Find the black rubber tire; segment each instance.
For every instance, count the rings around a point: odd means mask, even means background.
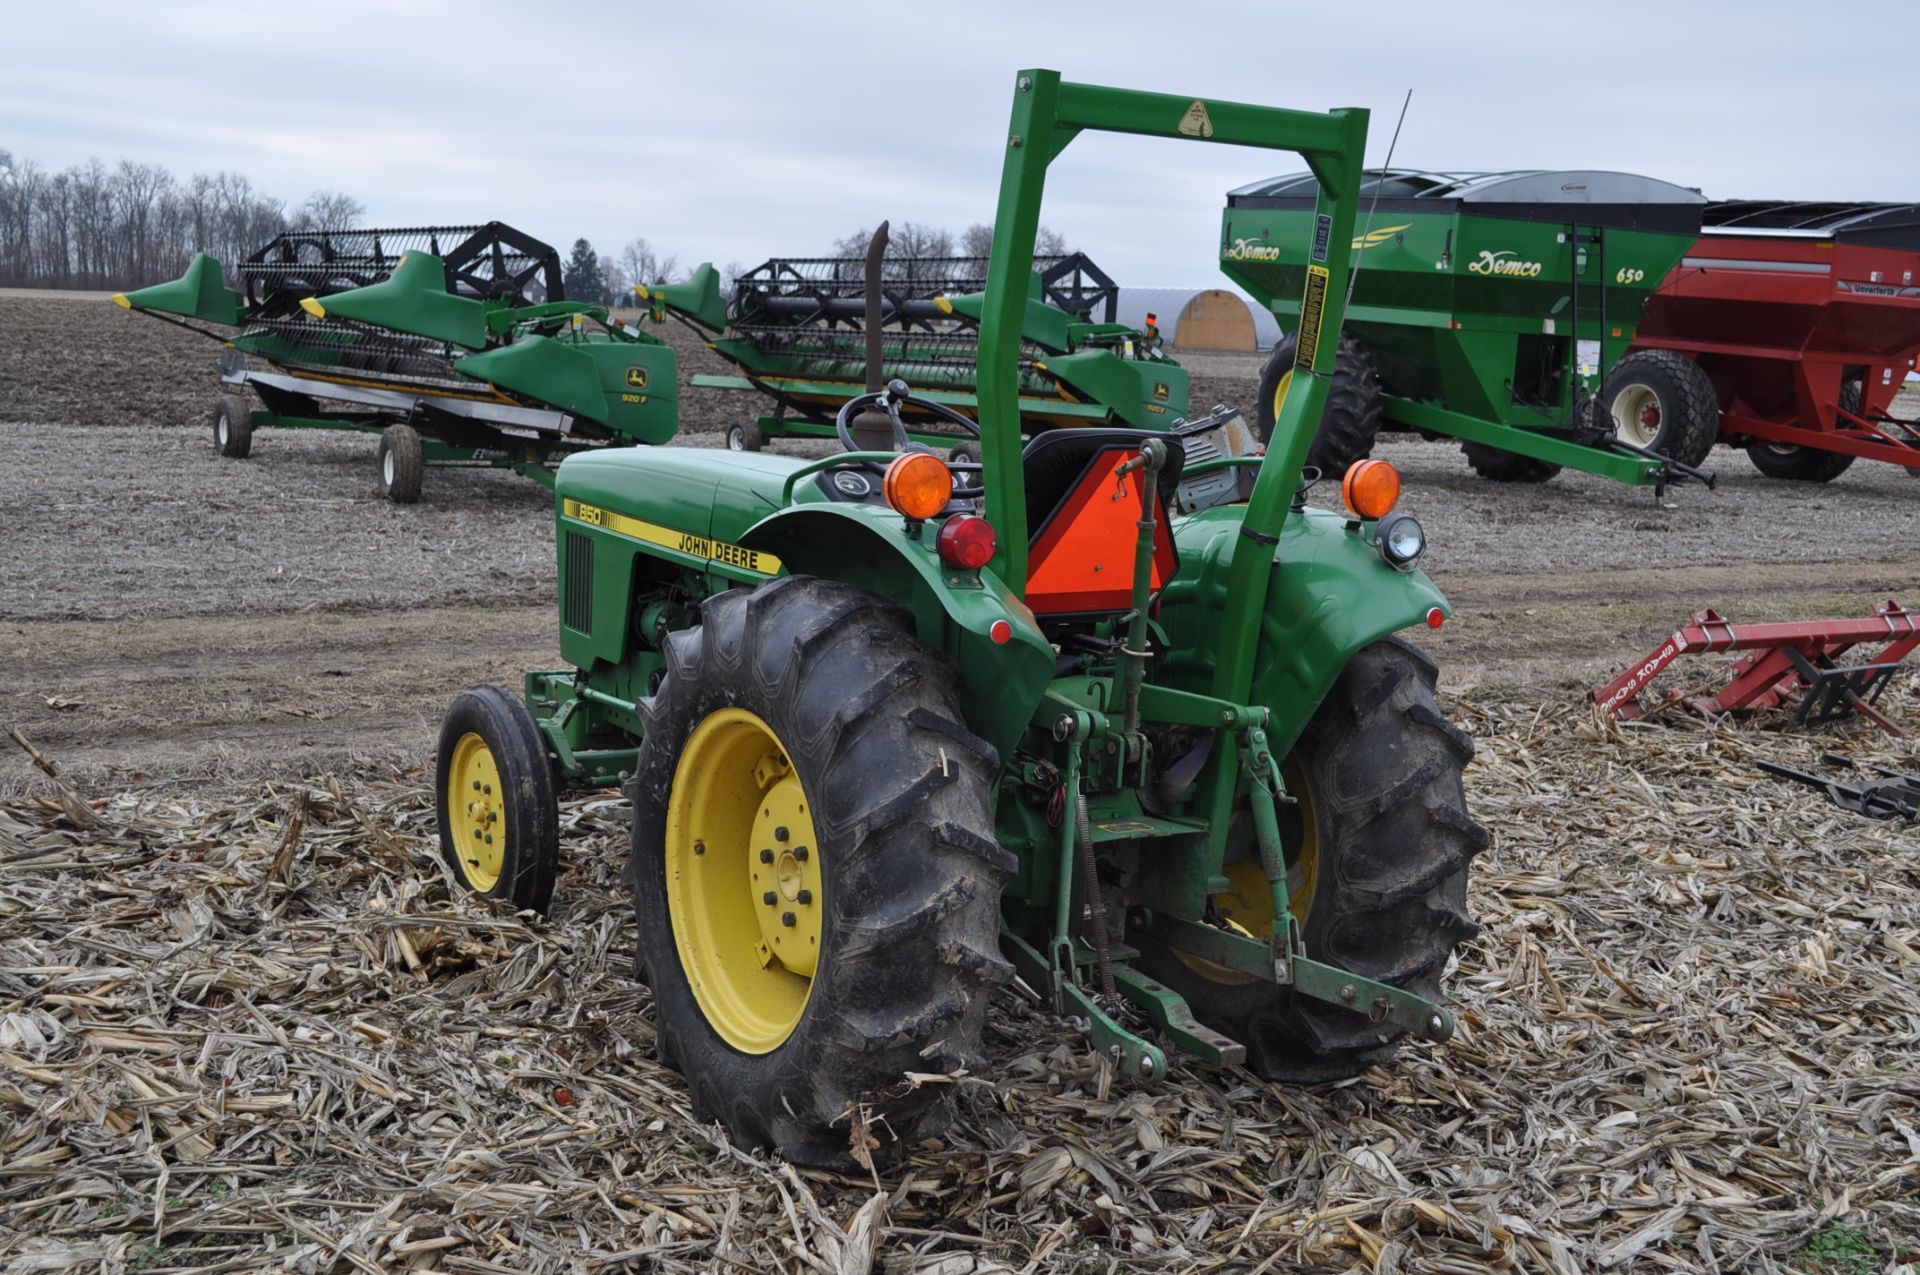
[[[849,1111],[857,1105],[869,1112],[880,1163],[945,1125],[949,1086],[903,1084],[907,1072],[939,1072],[983,1063],[982,1026],[992,989],[1013,976],[998,947],[1000,894],[1017,863],[996,841],[991,794],[999,764],[994,750],[965,727],[957,672],[945,656],[919,643],[904,609],[848,584],[792,575],[708,599],[699,624],[666,640],[667,676],[654,696],[642,702],[644,739],[633,784],[633,848],[628,873],[638,919],[638,974],[654,990],[661,1058],[687,1078],[697,1115],[722,1123],[741,1146],[772,1146],[797,1164],[849,1168]],[[806,1008],[788,1040],[766,1054],[735,1050],[708,1024],[677,953],[664,879],[667,808],[679,758],[692,729],[711,713],[728,705],[747,708],[772,727],[786,747],[814,809],[826,885],[820,961]]]
[[[1671,350],[1658,349],[1637,351],[1620,360],[1606,377],[1596,402],[1601,424],[1620,429],[1613,411],[1616,398],[1631,385],[1642,384],[1656,395],[1661,423],[1651,443],[1641,444],[1658,453],[1694,468],[1704,463],[1718,438],[1720,419],[1718,396],[1708,375],[1692,359]]]
[[[224,457],[239,459],[250,456],[252,426],[251,410],[246,401],[236,395],[224,394],[219,397],[212,415],[212,426],[216,450]]]
[[[1545,483],[1561,472],[1560,465],[1506,451],[1486,444],[1463,440],[1461,450],[1471,468],[1482,477],[1494,482],[1525,484]]]
[[[1467,910],[1468,865],[1487,844],[1487,835],[1468,813],[1461,774],[1473,751],[1471,740],[1442,716],[1435,703],[1436,666],[1421,650],[1397,638],[1387,638],[1356,653],[1318,709],[1292,755],[1305,775],[1307,801],[1316,819],[1319,850],[1316,891],[1302,934],[1310,956],[1439,1000],[1443,973],[1456,946],[1479,932]],[[1262,982],[1223,983],[1197,973],[1150,933],[1134,933],[1139,967],[1185,996],[1200,1020],[1247,1045],[1249,1069],[1272,1080],[1311,1083],[1350,1076],[1392,1054],[1404,1032],[1363,1014]]]
[[[1322,477],[1338,481],[1353,463],[1370,455],[1382,425],[1381,386],[1370,356],[1354,338],[1343,336],[1340,342],[1326,408],[1305,463],[1318,469]],[[1256,395],[1255,434],[1264,445],[1270,441],[1275,422],[1275,397],[1282,377],[1294,367],[1298,337],[1290,334],[1277,343],[1262,370]]]
[[[949,451],[949,460],[956,463],[982,464],[983,452],[979,442],[971,440],[954,445]]]
[[[400,504],[417,503],[421,493],[425,466],[423,444],[419,434],[411,425],[396,423],[386,427],[382,434],[378,453],[381,493],[390,501]]]
[[[1784,446],[1750,438],[1745,449],[1751,464],[1765,476],[1782,480],[1821,483],[1830,481],[1845,472],[1856,458],[1849,454],[1802,446]],[[1842,383],[1839,399],[1841,408],[1858,413],[1863,402],[1863,387],[1857,379]],[[1920,470],[1908,470],[1910,474],[1920,475]]]
[[[731,425],[726,432],[725,439],[727,450],[757,452],[764,449],[769,439],[758,421]]]
[[[498,685],[485,684],[463,693],[453,702],[441,729],[436,756],[435,791],[441,855],[459,881],[470,890],[519,908],[545,914],[551,902],[558,865],[557,792],[545,740],[523,699]],[[455,847],[450,825],[448,773],[457,742],[468,732],[478,734],[494,757],[502,784],[502,834],[505,838],[501,873],[493,888],[476,890]]]

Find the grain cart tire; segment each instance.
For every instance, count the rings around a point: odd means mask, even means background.
[[[1532,457],[1524,456],[1482,443],[1463,441],[1460,448],[1469,465],[1478,475],[1491,481],[1506,483],[1534,484],[1547,482],[1562,471],[1560,465]]]
[[[764,449],[768,441],[765,431],[756,421],[743,424],[736,424],[729,427],[726,432],[725,438],[727,450],[757,452]]]
[[[1763,475],[1777,479],[1818,483],[1830,481],[1846,471],[1856,458],[1852,455],[1799,445],[1784,445],[1753,439],[1747,443],[1746,451],[1750,461]],[[1863,387],[1860,381],[1850,379],[1842,384],[1839,399],[1840,407],[1851,412],[1859,412],[1863,401]]]
[[[1368,353],[1355,339],[1343,336],[1340,342],[1326,407],[1305,464],[1316,467],[1324,478],[1343,476],[1351,464],[1370,455],[1382,422],[1379,379]],[[1270,440],[1296,362],[1297,336],[1289,335],[1278,342],[1263,368],[1256,396],[1256,435],[1264,445]]]
[[[511,904],[515,908],[545,913],[550,904],[558,862],[557,800],[552,767],[541,732],[523,700],[499,686],[486,684],[457,697],[442,726],[437,752],[435,785],[441,855],[459,881],[475,893]]]
[[[250,453],[252,430],[251,411],[244,400],[236,396],[223,394],[219,397],[212,418],[214,442],[220,455],[230,458],[247,458]]]
[[[421,493],[424,471],[424,456],[422,440],[413,427],[402,422],[386,426],[381,436],[378,456],[380,467],[380,488],[382,495],[394,503],[409,504],[417,502]]]
[[[1718,438],[1720,414],[1718,396],[1708,375],[1692,360],[1671,350],[1641,350],[1621,359],[1605,379],[1598,399],[1599,425],[1610,425],[1620,439],[1691,466],[1703,464]]]
[[[957,444],[950,449],[949,459],[952,463],[983,464],[983,454],[981,446],[976,440]]]
[[[981,1029],[992,987],[1012,978],[998,948],[999,898],[1016,862],[996,841],[991,798],[998,757],[965,727],[956,669],[914,637],[911,616],[890,602],[844,583],[796,575],[710,597],[697,627],[673,633],[666,641],[667,677],[641,708],[645,735],[631,787],[634,843],[627,873],[638,922],[637,973],[654,990],[661,1058],[686,1076],[698,1117],[721,1122],[741,1146],[773,1146],[795,1163],[846,1168],[856,1128],[873,1130],[877,1163],[941,1127],[949,1114],[943,1086],[905,1083],[907,1072],[941,1072],[982,1062]]]
[[[1297,805],[1282,809],[1282,831],[1289,857],[1293,905],[1309,956],[1439,1001],[1442,977],[1455,946],[1479,932],[1467,911],[1468,866],[1488,837],[1467,811],[1461,774],[1474,749],[1468,737],[1442,717],[1435,704],[1436,666],[1421,650],[1394,637],[1361,649],[1348,663],[1282,768]],[[1133,933],[1141,968],[1185,996],[1200,1021],[1246,1044],[1249,1068],[1275,1081],[1314,1082],[1354,1075],[1392,1053],[1403,1033],[1400,1028],[1175,951],[1148,932]],[[1264,876],[1252,858],[1227,865],[1230,894],[1215,896],[1216,909],[1245,930],[1262,937],[1271,931],[1272,911]]]

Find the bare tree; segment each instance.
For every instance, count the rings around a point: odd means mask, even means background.
[[[356,199],[340,191],[318,190],[309,195],[293,219],[290,229],[351,229],[360,225],[365,212],[364,206]]]
[[[628,242],[613,259],[602,261],[602,267],[617,299],[626,303],[636,285],[671,282],[681,276],[677,254],[659,255],[645,237],[636,237]]]

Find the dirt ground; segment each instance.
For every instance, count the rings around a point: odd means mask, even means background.
[[[1913,832],[1854,820],[1802,795],[1754,785],[1753,758],[1806,762],[1820,740],[1683,723],[1619,736],[1594,728],[1580,698],[1705,605],[1743,620],[1864,614],[1886,596],[1920,606],[1920,482],[1867,463],[1822,488],[1768,482],[1723,449],[1720,488],[1653,494],[1574,474],[1531,489],[1483,483],[1448,445],[1387,442],[1434,546],[1428,561],[1457,615],[1418,640],[1439,658],[1448,708],[1478,739],[1474,804],[1496,840],[1475,878],[1475,909],[1489,925],[1454,984],[1480,1042],[1322,1092],[1205,1079],[1132,1095],[1046,1016],[1009,997],[996,1050],[1018,1073],[1005,1107],[974,1096],[956,1142],[896,1182],[888,1271],[1251,1269],[1269,1257],[1313,1269],[1722,1269],[1779,1263],[1827,1227],[1860,1225],[1882,1255],[1920,1237],[1920,1090],[1868,1078],[1918,1067],[1906,1002],[1867,1004],[1920,963],[1920,893]],[[0,298],[0,552],[0,885],[47,881],[86,907],[118,907],[88,861],[159,901],[64,922],[43,896],[0,890],[0,932],[52,959],[66,928],[109,936],[89,960],[134,962],[134,927],[168,914],[231,963],[290,941],[464,1033],[462,999],[480,989],[513,1005],[514,1042],[560,1034],[590,990],[606,999],[588,1051],[636,1069],[600,1083],[548,1054],[538,1064],[594,1095],[591,1178],[633,1161],[608,1141],[666,1134],[705,1149],[684,1166],[756,1201],[736,1218],[641,1175],[604,1214],[583,1195],[546,1222],[514,1213],[559,1178],[541,1128],[488,1126],[442,1165],[497,1157],[494,1179],[431,1196],[462,1236],[475,1258],[442,1269],[550,1269],[571,1244],[602,1270],[651,1227],[695,1270],[717,1236],[756,1229],[751,1270],[807,1265],[772,1235],[791,1228],[815,1256],[865,1194],[721,1150],[688,1119],[677,1079],[651,1062],[647,1009],[608,951],[620,818],[602,802],[573,803],[566,818],[580,847],[564,915],[533,929],[447,894],[434,864],[425,774],[443,708],[460,689],[556,663],[551,496],[510,473],[433,469],[419,506],[390,506],[375,491],[372,438],[263,431],[249,461],[222,461],[209,443],[212,344],[92,299]],[[392,1228],[352,1231],[374,1192],[341,1160],[319,1184],[348,1202],[287,1228],[307,1270],[408,1255]],[[315,911],[299,924],[248,917],[222,890],[262,891],[294,791],[314,793],[314,835],[358,838],[299,859]],[[145,1217],[160,1155],[121,1136],[112,1169],[57,1204],[68,1246],[107,1206]],[[454,965],[409,975],[397,948],[354,948],[341,919],[384,910],[477,938]],[[753,397],[687,390],[683,444],[712,446]],[[1247,399],[1257,360],[1198,355],[1195,404]],[[1669,1100],[1715,1129],[1751,1067],[1744,1151],[1657,1117]],[[120,1007],[113,1032],[239,1032],[226,1017]],[[68,1268],[6,1265],[8,1228],[50,1191],[0,1165],[0,1272]],[[339,1016],[294,1008],[292,976],[259,1001],[273,1031],[328,1033]],[[7,728],[51,757],[93,816],[63,808]],[[1194,1167],[1182,1200],[1131,1182],[1157,1173],[1154,1143]],[[1594,1089],[1573,1118],[1561,1100],[1580,1071],[1627,1075],[1632,1101]],[[415,1053],[411,1119],[425,1130],[444,1081]],[[16,1086],[42,1084],[0,1045],[0,1148]],[[1912,747],[1854,731],[1839,745],[1919,770]],[[1622,984],[1596,934],[1632,931],[1638,983]],[[43,1002],[26,984],[0,952],[0,1015]],[[1734,1065],[1728,1043],[1807,1025],[1818,1037],[1751,1047],[1760,1061]],[[559,962],[572,967],[582,1001],[527,999]],[[142,1231],[115,1226],[96,1263],[129,1262]],[[726,370],[711,353],[678,337],[685,373]],[[381,1127],[369,1156],[400,1157],[407,1135]],[[1256,1160],[1218,1167],[1238,1136],[1262,1148]],[[1047,1131],[1092,1120],[1096,1150]],[[363,1020],[428,1050],[379,1008]],[[1911,674],[1892,702],[1920,727]],[[1750,978],[1774,1000],[1727,1008]],[[384,1158],[379,1183],[420,1175]],[[181,1207],[214,1207],[197,1186]],[[1631,844],[1624,878],[1607,866]]]

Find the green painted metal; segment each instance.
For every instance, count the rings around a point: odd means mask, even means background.
[[[1578,202],[1532,204],[1522,215],[1511,208],[1481,213],[1471,204],[1438,200],[1430,211],[1418,199],[1388,199],[1351,241],[1359,266],[1345,330],[1364,345],[1380,376],[1387,426],[1436,432],[1635,484],[1661,483],[1669,477],[1661,463],[1578,440],[1577,407],[1632,343],[1647,300],[1695,240],[1698,227],[1634,226],[1631,212],[1594,212]],[[1224,273],[1274,313],[1284,331],[1297,329],[1316,212],[1303,207],[1262,207],[1259,196],[1238,192],[1222,216],[1220,263]]]
[[[388,278],[362,288],[335,293],[324,300],[308,300],[302,305],[317,318],[331,316],[420,336],[473,350],[481,349],[488,340],[487,306],[477,299],[453,295],[447,290],[445,262],[430,253],[412,252],[403,256]]]
[[[114,294],[113,300],[124,308],[180,316],[224,326],[237,325],[245,310],[245,298],[224,285],[220,263],[208,254],[198,253],[181,278],[127,293]]]

